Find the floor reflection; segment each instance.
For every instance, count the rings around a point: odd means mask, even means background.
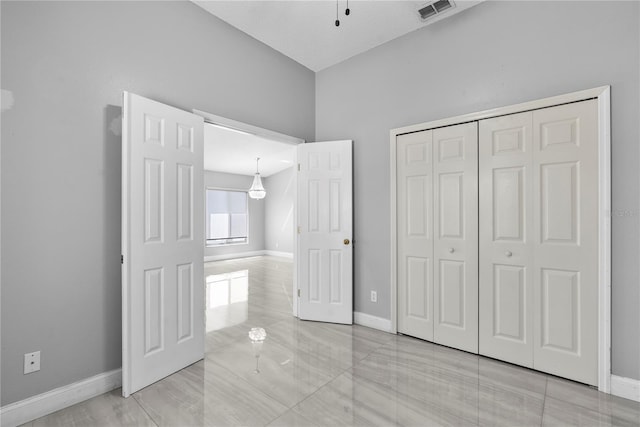
[[[292,275],[293,265],[291,259],[272,257],[250,257],[205,263],[206,293],[206,352],[211,351],[238,339],[245,339],[249,330],[253,327],[265,327],[278,321],[292,318],[292,292],[293,280]]]
[[[239,270],[225,273],[206,275],[206,332],[214,331],[245,322],[248,317],[249,273],[248,269]]]

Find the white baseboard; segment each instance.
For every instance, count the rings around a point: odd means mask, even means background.
[[[207,256],[204,257],[204,262],[218,261],[239,258],[244,258],[248,257],[261,256],[265,254],[263,250],[258,251],[253,251],[233,253],[219,255]]]
[[[391,320],[370,315],[365,313],[359,312],[354,312],[354,323],[359,325],[368,327],[386,332],[391,332]]]
[[[264,255],[293,259],[293,253],[289,252],[274,251],[268,250],[264,250]]]
[[[611,394],[628,399],[640,402],[640,380],[631,379],[614,375],[611,375]]]
[[[122,380],[122,372],[120,368],[112,371],[100,374],[17,402],[3,406],[0,410],[0,423],[2,427],[13,427],[33,420],[115,389],[121,386]]]
[[[293,253],[287,252],[274,251],[266,250],[260,250],[258,251],[254,251],[234,253],[210,256],[204,256],[204,262],[208,262],[224,260],[260,256],[265,256],[263,255],[281,257],[293,259]]]

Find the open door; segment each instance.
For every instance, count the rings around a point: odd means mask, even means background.
[[[298,311],[299,319],[348,324],[353,324],[353,272],[352,157],[352,140],[302,144],[298,146],[298,161],[299,165],[298,180],[298,250],[297,263],[299,307]]]
[[[204,354],[204,281],[203,277],[204,237],[203,124],[202,117],[124,91],[123,108],[122,196],[122,281],[123,397],[129,395],[203,358]]]

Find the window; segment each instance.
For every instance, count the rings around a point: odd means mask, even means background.
[[[213,246],[231,244],[247,243],[248,235],[248,208],[247,193],[244,191],[237,191],[217,190],[207,189],[206,194],[206,240],[207,246]]]

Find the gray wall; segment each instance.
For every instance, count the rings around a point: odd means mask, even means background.
[[[640,348],[639,221],[639,120],[640,114],[639,2],[487,2],[440,22],[397,39],[316,74],[316,140],[354,138],[355,238],[357,242],[355,257],[355,310],[389,319],[390,236],[389,189],[389,129],[609,84],[612,88],[612,259],[612,356],[613,374],[640,379]],[[369,302],[370,289],[378,291],[378,304]]]
[[[265,205],[266,199],[258,200],[248,198],[249,222],[249,238],[247,244],[237,244],[219,247],[205,247],[205,257],[210,256],[236,254],[246,252],[261,251],[265,249]],[[245,191],[249,189],[253,181],[253,176],[249,176],[209,171],[205,171],[205,188],[213,188],[231,190],[240,190]]]
[[[294,168],[292,167],[268,177],[264,180],[264,185],[267,192],[265,211],[265,249],[273,251],[285,252],[293,254],[294,240],[294,209],[295,175]]]
[[[195,108],[309,140],[314,136],[314,73],[208,14],[190,2],[1,2],[1,88],[12,91],[16,99],[12,109],[2,113],[1,205],[2,211],[1,403],[5,405],[121,366],[121,273],[120,268],[121,152],[120,123],[121,91],[126,90],[186,109]],[[23,353],[42,350],[41,372],[23,376]]]
[[[315,90],[313,73],[187,2],[1,2],[1,86],[15,94],[14,108],[2,113],[1,204],[2,297],[1,406],[121,366],[120,246],[121,146],[119,123],[122,89],[186,109],[195,108],[309,140],[354,138],[355,147],[356,310],[382,317],[389,317],[389,212],[385,206],[389,193],[388,133],[391,128],[602,85],[612,84],[613,148],[613,373],[640,379],[639,244],[639,98],[639,3],[486,3],[389,43],[317,74]],[[22,376],[22,354],[42,350],[42,371]],[[377,289],[379,303],[368,303],[368,293]]]

